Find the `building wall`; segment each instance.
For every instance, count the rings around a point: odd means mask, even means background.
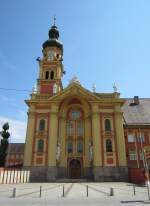
[[[126,155],[129,171],[129,180],[132,182],[140,183],[145,181],[144,173],[145,169],[145,167],[143,163],[143,159],[142,152],[144,152],[144,156],[147,163],[149,163],[149,156],[146,155],[145,148],[146,146],[150,145],[150,129],[148,128],[143,128],[135,126],[136,127],[131,126],[133,127],[125,128],[124,131],[125,135],[126,151]],[[133,136],[133,140],[132,138]],[[141,141],[140,139],[141,137]],[[148,166],[149,168],[149,165]]]
[[[117,174],[119,179],[123,175],[126,179],[126,169],[127,167],[125,149],[123,125],[123,117],[121,109],[122,100],[116,104],[112,101],[116,101],[114,97],[106,103],[94,102],[88,100],[89,96],[85,92],[86,97],[83,98],[84,89],[81,87],[82,94],[76,92],[76,87],[75,92],[71,90],[71,94],[69,96],[61,98],[60,100],[54,103],[49,101],[49,106],[44,103],[35,103],[30,106],[27,133],[25,154],[24,161],[24,167],[35,167],[40,168],[40,172],[43,167],[49,180],[54,180],[60,176],[69,177],[69,161],[74,158],[79,159],[82,165],[82,177],[93,177],[96,181],[104,179],[102,176],[107,176],[105,179],[109,179]],[[68,139],[66,126],[68,119],[68,112],[72,109],[77,109],[82,111],[83,115],[84,128],[83,143],[83,153],[79,154],[75,151],[71,154],[68,153],[67,148]],[[43,140],[44,146],[43,151],[39,152],[37,150],[38,140]],[[60,159],[56,161],[57,144],[61,144]],[[92,143],[93,151],[93,155],[92,162],[89,158],[89,143]],[[107,140],[112,141],[112,151],[106,151],[106,144]],[[45,120],[45,128],[43,131],[39,131],[39,125],[41,119]],[[106,119],[110,121],[111,128],[110,131],[105,131],[105,121]],[[74,148],[76,148],[76,142],[74,142]],[[80,85],[78,89],[80,91]],[[107,175],[105,174],[107,169]]]

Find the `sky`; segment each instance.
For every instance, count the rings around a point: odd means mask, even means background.
[[[11,138],[10,142],[24,142],[26,130],[27,110],[24,100],[30,98],[30,94],[38,76],[39,69],[35,58],[42,56],[42,45],[44,41],[48,39],[48,31],[53,22],[53,16],[56,15],[56,23],[60,32],[60,41],[62,41],[64,46],[64,53],[63,62],[66,73],[63,79],[63,84],[65,88],[70,80],[76,74],[83,87],[92,90],[92,84],[96,83],[96,92],[112,92],[114,81],[118,88],[122,98],[137,96],[142,97],[150,97],[149,81],[150,75],[150,0],[53,0],[12,0],[0,0],[0,129],[4,122],[8,121],[10,125]],[[23,92],[2,89],[3,88],[8,89],[25,90]]]

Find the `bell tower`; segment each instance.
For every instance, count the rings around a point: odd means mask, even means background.
[[[63,75],[64,74],[62,60],[63,62],[63,45],[59,40],[59,32],[57,27],[55,23],[56,19],[54,16],[54,23],[52,27],[50,29],[48,34],[49,38],[48,40],[44,42],[42,46],[43,47],[42,54],[43,52],[43,56],[42,59],[37,59],[39,62],[40,69],[38,82],[37,83],[38,93],[43,94],[49,95],[51,96],[59,92],[63,89],[61,80]]]

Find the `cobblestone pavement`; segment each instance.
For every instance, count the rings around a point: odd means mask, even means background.
[[[102,205],[102,206],[109,205],[121,205],[126,206],[133,205],[150,205],[150,201],[148,201],[148,195],[146,187],[141,187],[135,186],[135,196],[134,193],[134,188],[132,184],[126,183],[99,183],[89,182],[87,183],[32,183],[9,185],[5,184],[5,185],[0,184],[0,206],[10,206],[14,205],[18,206],[23,205],[21,206],[44,205],[65,205],[74,206],[79,205],[77,206],[84,205],[95,205],[93,206]],[[113,188],[114,196],[110,196],[110,188]],[[16,194],[14,189],[14,188],[16,188]],[[39,192],[41,187],[41,193]]]

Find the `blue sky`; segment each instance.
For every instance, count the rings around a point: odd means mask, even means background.
[[[132,97],[135,95],[142,97],[150,97],[149,81],[150,75],[150,0],[98,0],[54,0],[15,0],[11,1],[7,0],[0,0],[0,88],[10,88],[21,89],[30,91],[35,83],[38,76],[38,63],[35,61],[36,57],[41,56],[42,44],[48,37],[48,31],[53,22],[53,16],[56,15],[57,19],[57,23],[60,33],[60,39],[64,45],[64,64],[66,72],[63,81],[65,87],[68,83],[68,80],[75,74],[81,82],[83,86],[91,90],[93,82],[97,85],[97,92],[112,92],[113,83],[116,82],[122,97]],[[24,141],[26,125],[26,117],[27,107],[23,100],[29,98],[29,92],[17,92],[0,90],[0,125],[7,119],[11,124],[12,141]]]

